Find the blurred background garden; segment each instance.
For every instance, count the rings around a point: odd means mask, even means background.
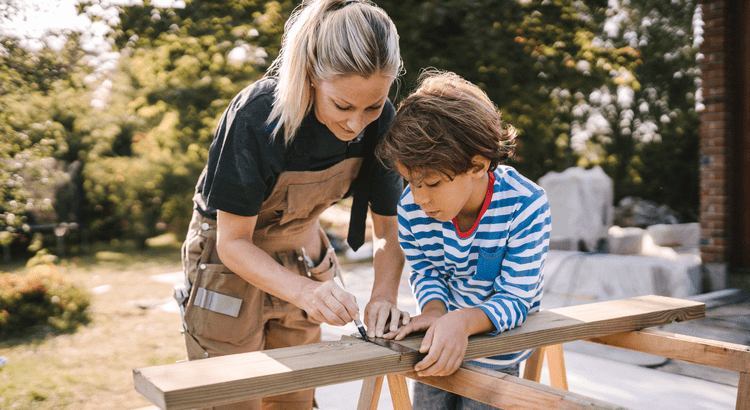
[[[90,296],[65,279],[71,266],[121,261],[120,251],[158,260],[164,248],[173,264],[179,264],[177,247],[187,228],[191,212],[193,190],[221,114],[236,93],[260,78],[278,53],[285,21],[298,1],[226,0],[93,0],[0,0],[0,248],[0,341],[27,331],[30,324],[51,333],[69,332],[89,321]],[[699,211],[699,113],[702,108],[699,64],[703,27],[699,0],[377,0],[398,26],[406,72],[390,95],[396,105],[410,90],[423,67],[454,71],[484,89],[508,122],[519,130],[519,150],[510,164],[535,181],[549,172],[560,172],[571,167],[600,168],[613,180],[615,205],[625,198],[639,198],[670,209],[680,223],[697,222]]]

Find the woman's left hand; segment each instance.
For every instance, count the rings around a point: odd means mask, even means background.
[[[365,309],[365,317],[364,321],[367,328],[368,337],[383,337],[384,333],[395,332],[401,326],[408,324],[411,319],[409,313],[405,311],[401,311],[393,302],[383,297],[378,297],[370,300]]]
[[[373,240],[373,254],[374,282],[370,300],[365,309],[364,322],[367,328],[368,337],[382,337],[386,333],[393,332],[410,321],[410,316],[408,312],[402,311],[397,307],[398,291],[405,260],[404,254],[398,242],[398,218],[394,216],[385,216],[371,213],[373,228],[372,232]]]

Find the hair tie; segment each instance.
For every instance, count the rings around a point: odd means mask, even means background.
[[[347,0],[342,8],[348,6],[348,5],[353,3],[357,3],[360,1],[356,0]]]

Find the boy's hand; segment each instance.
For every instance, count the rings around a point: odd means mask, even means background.
[[[444,312],[436,311],[427,311],[411,319],[409,323],[399,328],[395,331],[391,331],[388,333],[383,335],[382,337],[388,339],[401,340],[408,335],[415,332],[424,331],[428,330],[433,323],[442,316],[444,315]]]
[[[442,301],[437,299],[433,299],[426,304],[422,309],[422,313],[416,316],[402,326],[395,328],[391,325],[391,331],[383,335],[382,338],[390,339],[401,340],[410,333],[427,330],[435,321],[446,313],[447,309]]]
[[[464,319],[458,310],[444,315],[439,318],[429,327],[420,347],[420,353],[428,353],[422,360],[415,365],[414,369],[419,376],[446,376],[455,372],[462,364],[468,344],[469,333]]]

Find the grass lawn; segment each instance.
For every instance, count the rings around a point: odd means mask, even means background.
[[[172,284],[153,281],[153,275],[180,271],[179,242],[172,237],[166,236],[154,239],[148,249],[139,251],[127,243],[104,246],[96,245],[90,255],[61,260],[58,266],[67,278],[91,293],[91,322],[70,334],[50,335],[41,330],[37,334],[20,339],[0,341],[0,355],[8,359],[8,363],[0,369],[0,409],[137,409],[151,404],[133,389],[132,369],[140,367],[172,363],[185,357],[184,342],[180,333],[181,321],[178,313],[161,309],[159,305],[171,302]],[[0,265],[2,272],[15,271],[20,268],[9,267]]]

